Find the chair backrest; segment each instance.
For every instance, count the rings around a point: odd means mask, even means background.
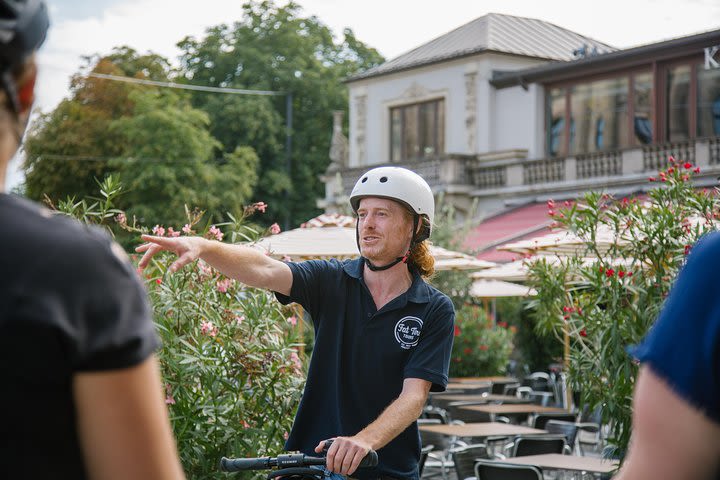
[[[439,407],[433,406],[425,406],[420,418],[427,419],[436,419],[445,424],[449,423],[448,412],[444,409]]]
[[[534,372],[527,376],[523,380],[523,385],[528,386],[536,391],[550,391],[550,377],[548,373],[542,372]]]
[[[434,449],[434,445],[426,445],[421,448],[421,452],[420,459],[418,465],[419,474],[418,477],[421,477],[424,469],[425,463],[427,459],[429,453]]]
[[[540,413],[536,414],[533,422],[532,427],[538,429],[544,429],[548,421],[553,420],[557,420],[575,423],[576,419],[576,415],[572,413]]]
[[[537,405],[546,406],[550,406],[554,401],[554,395],[552,392],[540,391],[536,391],[534,390],[529,393],[529,398],[530,402]]]
[[[462,480],[474,477],[475,473],[474,467],[478,458],[489,458],[486,444],[482,443],[483,444],[474,444],[455,448],[450,450],[451,455],[458,480]]]
[[[562,454],[566,444],[564,435],[534,435],[532,436],[519,436],[515,438],[512,457],[557,453]]]
[[[555,420],[548,420],[544,427],[545,430],[552,434],[561,434],[565,436],[566,442],[572,451],[574,448],[578,431],[578,426],[574,422]]]
[[[501,393],[505,395],[509,395],[513,396],[516,395],[518,387],[520,387],[520,383],[507,383],[509,384],[504,384],[504,387],[502,392]]]
[[[527,465],[516,465],[493,461],[479,460],[475,467],[475,475],[478,480],[543,480],[542,472],[536,467]]]

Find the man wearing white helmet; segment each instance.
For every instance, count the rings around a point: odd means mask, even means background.
[[[145,254],[139,265],[144,267],[155,252],[165,249],[180,255],[170,270],[175,270],[200,257],[225,274],[251,286],[273,290],[282,303],[298,302],[311,315],[315,331],[315,342],[305,390],[285,448],[309,454],[320,453],[326,439],[335,438],[328,452],[327,470],[365,480],[396,478],[417,479],[421,444],[415,421],[421,413],[429,391],[445,390],[454,330],[454,311],[450,299],[426,283],[422,278],[432,275],[434,262],[425,240],[430,236],[434,212],[434,199],[430,186],[418,175],[404,168],[382,167],[370,170],[359,179],[351,194],[350,203],[357,216],[356,236],[361,259],[285,263],[273,259],[252,248],[209,241],[198,237],[171,238],[143,236],[149,243],[137,248]],[[373,468],[358,468],[358,464],[371,448],[379,453],[379,465]]]

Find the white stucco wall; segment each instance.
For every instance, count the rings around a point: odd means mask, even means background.
[[[445,100],[445,153],[474,154],[512,148],[525,148],[532,151],[537,151],[536,137],[543,132],[533,132],[534,128],[543,130],[542,113],[531,117],[525,114],[529,111],[537,113],[537,93],[496,91],[489,83],[493,70],[514,70],[531,67],[543,62],[533,59],[486,53],[474,56],[350,83],[349,88],[349,117],[350,127],[349,150],[349,167],[390,162],[390,123],[389,112],[392,107],[440,98]],[[469,138],[468,123],[466,75],[475,74],[474,88],[476,93],[475,108],[474,139]],[[361,125],[361,108],[358,103],[364,98],[365,112],[364,130]],[[516,123],[518,116],[524,119],[520,127]],[[513,132],[522,131],[521,136]]]
[[[544,156],[544,91],[541,85],[531,83],[526,90],[520,86],[501,89],[494,92],[496,109],[493,142],[495,150],[528,149],[528,158],[540,158]]]

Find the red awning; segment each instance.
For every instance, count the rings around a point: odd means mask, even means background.
[[[516,241],[540,236],[551,233],[549,226],[554,222],[548,215],[548,208],[546,203],[534,203],[515,208],[486,219],[470,231],[463,244],[463,250],[477,252],[477,258],[498,263],[503,263],[511,261],[519,257],[518,253],[496,250],[497,246]]]

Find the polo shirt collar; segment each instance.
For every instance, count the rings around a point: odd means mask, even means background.
[[[416,303],[428,303],[430,300],[430,293],[428,285],[423,281],[420,275],[415,269],[411,268],[410,270],[413,278],[412,284],[406,293],[407,297],[407,300]],[[343,267],[345,273],[351,277],[359,280],[363,280],[364,262],[362,258],[346,261]]]

